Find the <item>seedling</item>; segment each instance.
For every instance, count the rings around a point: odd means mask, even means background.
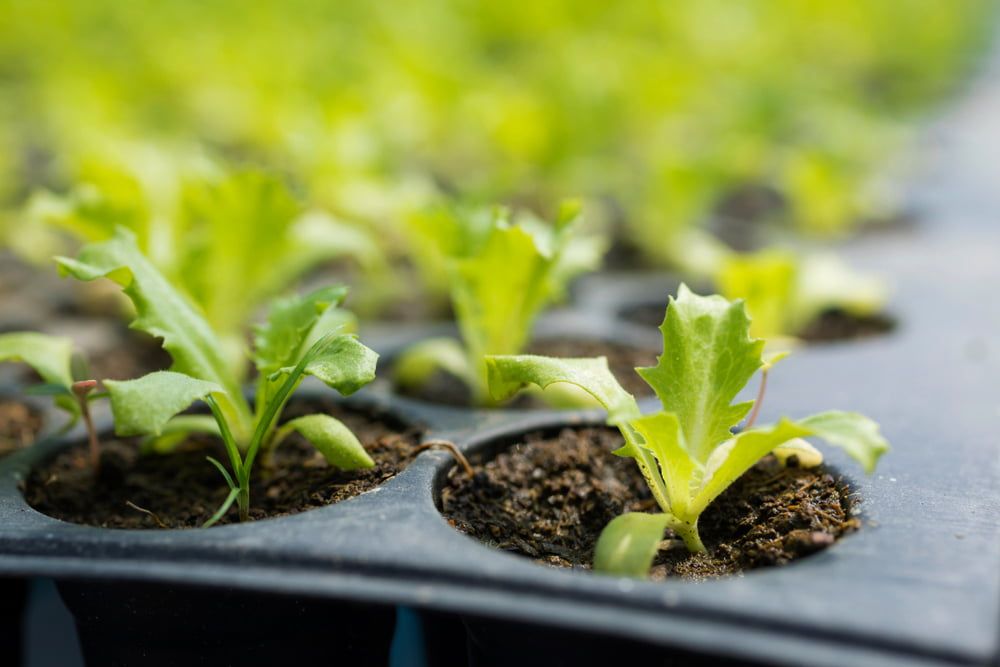
[[[609,522],[596,546],[594,569],[624,575],[645,576],[658,550],[666,528],[670,528],[693,553],[706,551],[698,531],[698,519],[712,501],[767,453],[774,452],[782,459],[796,453],[804,465],[817,465],[823,458],[803,437],[815,436],[841,447],[870,473],[889,447],[874,421],[857,413],[830,411],[797,420],[782,418],[776,425],[754,426],[764,392],[754,401],[732,403],[758,369],[766,374],[779,358],[763,359],[764,340],[749,337],[750,321],[741,301],[730,302],[719,296],[699,297],[682,284],[677,299],[671,297],[661,329],[665,347],[655,366],[636,369],[640,376],[654,389],[664,409],[643,416],[634,397],[622,388],[609,370],[606,359],[557,359],[535,356],[487,356],[490,389],[498,400],[508,397],[530,383],[542,387],[561,382],[573,384],[592,395],[608,412],[607,422],[620,430],[626,443],[614,454],[634,458],[662,513],[627,513]],[[734,428],[754,409],[745,427],[734,434]]]
[[[281,179],[264,171],[226,170],[205,160],[147,146],[140,152],[126,150],[123,157],[105,155],[85,161],[79,172],[81,184],[65,196],[36,192],[25,216],[36,237],[46,230],[67,234],[81,242],[99,242],[113,237],[120,225],[135,233],[137,245],[159,271],[196,304],[227,348],[228,358],[236,374],[242,374],[246,366],[242,351],[244,326],[262,305],[320,263],[350,256],[371,269],[382,261],[379,249],[367,233],[324,212],[305,209]]]
[[[231,469],[210,456],[209,461],[220,471],[231,493],[205,525],[213,525],[237,502],[241,521],[247,519],[250,505],[249,482],[255,459],[276,447],[294,430],[315,446],[331,464],[345,470],[372,467],[374,463],[355,436],[342,422],[326,414],[308,414],[276,427],[288,399],[308,374],[347,396],[374,379],[377,356],[353,335],[341,332],[335,318],[324,317],[343,300],[347,288],[333,287],[275,301],[264,324],[255,329],[252,358],[259,374],[253,408],[244,397],[238,377],[229,368],[220,339],[206,321],[138,249],[133,234],[120,228],[112,239],[83,247],[76,259],[58,258],[61,270],[84,281],[105,277],[119,284],[135,306],[137,316],[132,326],[160,338],[173,360],[171,370],[155,372],[134,380],[105,381],[118,436],[147,436],[156,448],[168,447],[195,432],[219,435],[224,444]],[[179,414],[199,399],[208,405],[212,415]]]
[[[67,339],[34,332],[15,332],[0,335],[0,362],[23,362],[32,368],[44,382],[28,389],[29,394],[52,396],[57,405],[69,413],[70,419],[62,430],[66,431],[82,418],[88,433],[90,461],[95,469],[99,459],[99,442],[89,408],[89,402],[106,394],[93,392],[98,383],[91,379],[76,379],[88,374],[79,356],[74,355],[72,342]]]
[[[562,296],[571,278],[598,265],[604,245],[600,238],[575,236],[580,219],[579,207],[573,202],[562,206],[554,223],[550,225],[526,213],[512,220],[510,212],[502,207],[442,210],[412,219],[411,223],[429,266],[444,267],[462,343],[452,338],[436,338],[421,342],[402,355],[396,365],[396,384],[405,387],[419,386],[440,369],[462,379],[472,391],[475,404],[491,405],[483,359],[485,354],[517,354],[527,343],[536,317],[548,304]]]
[[[744,299],[752,320],[751,335],[762,337],[795,336],[825,310],[836,309],[858,317],[876,316],[885,307],[887,295],[885,286],[876,278],[855,272],[833,255],[797,255],[789,251],[767,250],[754,254],[744,255],[732,254],[721,260],[716,278],[720,294],[729,299]]]

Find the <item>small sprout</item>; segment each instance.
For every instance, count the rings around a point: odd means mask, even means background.
[[[14,332],[0,335],[0,362],[22,362],[31,367],[41,378],[43,383],[27,389],[27,394],[52,396],[56,405],[69,413],[70,419],[62,430],[69,430],[81,416],[88,432],[91,465],[96,470],[99,459],[99,447],[98,438],[89,409],[89,402],[99,396],[92,393],[99,383],[94,379],[74,381],[75,371],[82,370],[77,358],[73,353],[73,343],[67,339],[34,332]]]
[[[492,405],[483,358],[485,354],[518,354],[528,342],[535,319],[548,304],[562,297],[571,278],[598,265],[605,244],[600,238],[575,234],[581,218],[578,204],[568,202],[563,204],[554,223],[549,224],[527,213],[514,217],[503,207],[439,210],[409,220],[415,246],[423,250],[421,263],[428,281],[448,284],[463,343],[447,338],[425,340],[410,348],[395,364],[397,384],[408,388],[423,385],[435,371],[442,370],[462,380],[471,389],[476,405]]]
[[[252,357],[259,375],[253,407],[244,397],[238,375],[232,372],[220,337],[188,301],[139,250],[132,234],[121,228],[111,240],[84,246],[76,259],[58,258],[62,270],[84,281],[105,277],[117,282],[133,302],[137,315],[133,326],[160,338],[173,360],[171,370],[151,373],[138,379],[122,381],[105,380],[118,435],[147,437],[146,448],[154,450],[168,449],[196,431],[222,438],[230,467],[210,458],[231,491],[222,505],[204,525],[211,525],[221,519],[235,501],[242,521],[249,517],[251,471],[258,455],[266,455],[294,431],[300,434],[321,452],[329,463],[346,470],[372,467],[374,463],[355,436],[343,423],[326,414],[307,414],[278,426],[283,409],[305,376],[312,375],[347,396],[374,379],[377,354],[360,343],[354,335],[341,332],[342,318],[324,317],[341,303],[347,291],[344,287],[326,287],[305,295],[275,300],[265,322],[256,328]],[[208,405],[212,416],[180,414],[198,399]]]
[[[750,322],[741,301],[731,302],[719,296],[700,297],[682,285],[677,298],[671,298],[661,329],[665,348],[654,367],[636,369],[640,376],[655,390],[663,410],[643,416],[634,397],[623,389],[608,369],[606,359],[560,359],[532,356],[487,356],[490,388],[497,399],[507,398],[530,383],[542,387],[562,382],[576,385],[593,396],[607,411],[607,422],[620,430],[626,443],[614,454],[635,459],[661,512],[657,514],[628,513],[612,520],[601,535],[596,548],[595,569],[628,576],[645,576],[669,527],[693,553],[706,550],[698,530],[698,519],[711,502],[770,451],[785,460],[794,455],[803,466],[819,465],[823,457],[803,438],[814,436],[840,447],[871,474],[879,457],[890,448],[875,422],[857,413],[830,411],[797,420],[782,419],[774,425],[756,426],[751,422],[734,436],[733,429],[754,409],[751,419],[756,419],[763,394],[755,401],[732,403],[757,370],[768,371],[780,357],[763,358],[764,341],[749,337]]]
[[[835,309],[857,317],[871,317],[879,314],[887,303],[887,289],[877,278],[857,273],[833,255],[814,255],[798,256],[790,251],[767,250],[754,254],[731,254],[720,260],[715,278],[721,294],[729,300],[743,299],[752,318],[751,335],[764,338],[794,337],[825,311]]]

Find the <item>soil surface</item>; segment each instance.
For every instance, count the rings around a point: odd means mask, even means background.
[[[13,400],[0,399],[0,457],[32,443],[42,427],[42,418],[40,413],[23,403]]]
[[[25,485],[25,496],[30,505],[42,513],[69,522],[112,528],[174,528],[197,527],[207,520],[225,500],[228,490],[219,472],[204,457],[228,460],[218,440],[199,436],[184,442],[174,453],[140,455],[136,439],[102,441],[101,462],[97,477],[89,467],[86,449],[82,446],[65,451],[32,472]],[[291,514],[335,503],[375,488],[401,471],[414,456],[421,430],[398,428],[390,422],[325,403],[311,408],[294,402],[285,413],[286,418],[319,411],[331,414],[344,422],[357,436],[376,463],[373,469],[344,472],[327,464],[324,458],[297,434],[290,436],[275,452],[270,464],[259,458],[254,467],[251,488],[251,519],[261,519]],[[235,505],[218,524],[238,522]]]
[[[626,511],[656,511],[656,506],[634,461],[610,454],[624,442],[615,430],[598,427],[562,430],[558,435],[530,434],[487,463],[475,465],[476,475],[471,479],[458,468],[452,469],[440,494],[441,511],[454,527],[494,547],[532,558],[538,562],[561,567],[590,568],[597,539],[607,522]],[[691,555],[679,540],[672,540],[658,555],[651,574],[654,579],[673,577],[703,579],[734,574],[754,568],[781,565],[827,547],[844,534],[859,527],[859,521],[852,516],[853,501],[846,484],[821,468],[810,470],[782,466],[772,457],[766,457],[713,502],[700,518],[699,529],[709,553]]]
[[[637,367],[655,365],[658,352],[612,342],[578,339],[546,339],[531,344],[525,353],[556,357],[576,357],[581,358],[606,356],[611,371],[626,390],[638,397],[652,396],[653,391],[633,369]],[[401,394],[428,402],[463,407],[472,407],[472,395],[467,386],[459,379],[445,372],[437,372],[424,385],[413,389],[399,389]],[[543,401],[521,395],[512,400],[506,407],[541,409],[547,407]]]
[[[822,343],[858,339],[885,334],[894,329],[894,321],[886,316],[857,317],[840,310],[827,310],[798,333],[799,338],[809,343]],[[664,319],[665,306],[651,303],[645,303],[624,309],[620,315],[628,321],[645,326],[659,327]]]

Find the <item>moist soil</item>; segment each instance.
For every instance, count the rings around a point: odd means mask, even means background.
[[[825,311],[798,333],[798,338],[809,343],[823,343],[859,339],[881,335],[889,332],[895,327],[892,318],[880,315],[864,317],[858,317],[837,309]],[[651,303],[645,303],[625,309],[621,314],[624,319],[644,326],[659,327],[664,319],[665,306]]]
[[[140,454],[136,439],[102,441],[100,467],[96,476],[89,466],[86,448],[81,446],[65,451],[31,472],[25,485],[25,496],[29,504],[42,513],[68,522],[111,528],[183,528],[200,526],[218,509],[229,491],[221,476],[205,457],[228,460],[218,439],[198,437],[189,439],[170,454]],[[339,418],[355,433],[377,465],[373,469],[345,472],[329,465],[315,449],[295,433],[275,450],[272,462],[259,458],[254,467],[251,486],[251,518],[255,520],[292,514],[342,501],[377,487],[400,472],[415,455],[421,429],[396,427],[391,421],[343,409],[328,402],[310,407],[292,403],[286,413],[287,418],[320,411]],[[235,505],[218,524],[237,523],[238,515]]]
[[[610,370],[626,390],[638,397],[652,396],[653,391],[633,369],[638,367],[655,365],[657,352],[627,345],[597,340],[571,339],[544,339],[531,344],[525,353],[564,358],[585,358],[603,356],[607,357]],[[418,388],[397,388],[404,395],[428,402],[463,407],[473,407],[473,398],[469,389],[461,380],[445,372],[438,372]],[[525,409],[542,409],[548,406],[542,401],[522,394],[505,406]]]
[[[28,445],[32,443],[42,427],[42,418],[40,413],[27,405],[17,401],[0,399],[0,456],[4,455]]]
[[[489,545],[553,566],[590,569],[598,535],[610,520],[626,511],[658,511],[634,461],[610,453],[624,443],[617,431],[596,427],[579,429],[566,428],[554,436],[536,433],[521,439],[487,463],[475,465],[472,479],[457,467],[451,470],[440,493],[441,511],[454,527]],[[655,580],[670,577],[701,579],[730,575],[756,568],[782,565],[825,548],[844,534],[860,527],[853,515],[851,493],[844,482],[822,468],[809,470],[780,465],[773,456],[763,459],[713,502],[700,518],[699,528],[708,553],[691,555],[680,540],[670,539],[657,556],[651,575]]]

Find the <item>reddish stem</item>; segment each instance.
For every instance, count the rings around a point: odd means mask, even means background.
[[[761,380],[757,396],[754,403],[751,413],[744,427],[744,430],[751,428],[755,422],[758,416],[766,390],[767,385],[768,371],[764,370],[761,375]]]
[[[97,385],[97,380],[85,380],[73,384],[72,389],[81,410],[81,415],[88,433],[89,445],[89,456],[92,469],[96,472],[99,467],[100,458],[99,453],[99,442],[97,434],[89,408],[88,395]]]

